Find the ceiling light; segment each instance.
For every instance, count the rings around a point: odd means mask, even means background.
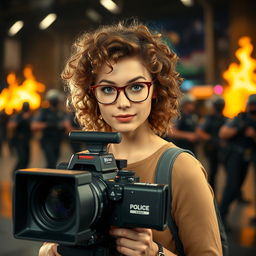
[[[86,16],[90,18],[92,21],[96,22],[100,22],[102,18],[100,14],[93,9],[87,9],[86,12]]]
[[[192,6],[193,4],[193,0],[181,0],[182,3],[186,6]]]
[[[8,32],[9,37],[10,36],[13,36],[19,32],[22,28],[24,26],[24,22],[22,21],[16,21],[10,28]]]
[[[106,9],[115,14],[117,14],[121,11],[120,10],[117,4],[111,0],[100,0],[101,5],[105,7]]]
[[[44,30],[46,29],[56,20],[57,16],[56,14],[52,13],[49,14],[40,22],[39,27],[40,29]]]

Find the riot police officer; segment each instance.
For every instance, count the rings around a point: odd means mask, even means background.
[[[9,120],[9,116],[3,111],[5,110],[1,110],[0,113],[0,157],[1,157],[3,150],[3,145],[6,140],[7,136],[7,124]]]
[[[246,109],[246,111],[240,113],[232,119],[226,122],[221,128],[219,134],[220,138],[225,139],[227,143],[227,146],[225,152],[226,153],[224,161],[225,166],[227,174],[225,187],[223,192],[222,199],[220,205],[220,211],[223,221],[227,224],[226,220],[230,205],[233,201],[239,194],[247,173],[249,164],[252,158],[252,155],[255,144],[254,145],[255,127],[255,94],[249,97]]]
[[[63,138],[64,134],[64,112],[59,108],[60,100],[60,93],[57,89],[52,89],[47,92],[46,97],[49,103],[49,107],[40,109],[38,113],[33,120],[32,127],[33,131],[42,131],[41,145],[47,162],[46,167],[49,168],[55,168],[60,154],[60,150],[61,142]]]
[[[198,135],[201,140],[204,141],[203,146],[204,152],[206,157],[208,161],[209,173],[209,183],[215,191],[215,181],[220,162],[222,161],[222,156],[224,148],[219,137],[219,130],[222,125],[226,122],[227,118],[223,114],[223,110],[225,106],[225,102],[224,99],[218,96],[214,96],[211,100],[212,105],[213,109],[213,113],[205,116],[203,120],[198,127],[197,130]]]
[[[256,198],[256,94],[253,94],[249,96],[248,103],[248,111],[251,118],[250,127],[247,132],[247,135],[251,137],[253,141],[253,145],[252,156],[251,161],[252,159],[252,164],[254,171],[254,198]],[[251,220],[251,224],[256,225],[256,206],[254,216]]]
[[[196,108],[196,103],[195,99],[191,95],[187,94],[182,97],[180,105],[181,109],[181,115],[180,119],[176,120],[175,125],[170,135],[170,140],[175,144],[180,147],[185,149],[189,149],[191,151],[195,154],[196,154],[196,145],[198,141],[198,136],[196,132],[196,128],[198,123],[198,117],[195,112]]]
[[[21,112],[13,115],[10,119],[10,120],[7,126],[9,134],[12,138],[14,148],[17,154],[17,161],[15,166],[13,170],[13,175],[17,169],[27,168],[30,158],[30,141],[32,133],[30,128],[32,117],[32,113],[30,109],[30,106],[28,102],[24,102],[22,108]]]
[[[67,133],[68,133],[75,130],[81,130],[81,128],[77,120],[74,112],[68,112],[65,117],[64,124]],[[82,143],[74,142],[73,142],[69,140],[70,146],[71,148],[73,153],[78,153],[76,152],[82,151],[83,147]]]

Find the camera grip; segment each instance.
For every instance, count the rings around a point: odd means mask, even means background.
[[[69,246],[59,245],[57,248],[58,253],[62,256],[105,256],[116,255],[116,254],[110,253],[110,249],[106,247],[98,246],[84,247],[86,246]]]

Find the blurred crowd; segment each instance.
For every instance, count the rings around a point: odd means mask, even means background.
[[[245,111],[238,113],[234,118],[228,118],[222,114],[225,106],[225,102],[223,98],[214,95],[208,102],[212,109],[206,114],[200,117],[196,110],[196,100],[190,95],[185,95],[181,102],[181,118],[176,121],[175,126],[169,133],[169,135],[166,139],[173,142],[178,146],[189,149],[197,156],[197,144],[202,143],[203,152],[207,160],[208,181],[214,191],[216,188],[216,177],[220,164],[223,165],[226,175],[225,184],[219,204],[220,214],[227,231],[231,230],[229,223],[227,222],[227,218],[230,208],[232,202],[236,200],[241,203],[246,204],[251,203],[242,195],[242,187],[248,172],[249,165],[252,164],[254,169],[254,198],[256,198],[256,94],[252,94],[248,98]],[[253,218],[251,223],[255,224],[255,218]]]
[[[0,157],[2,152],[2,144],[6,141],[9,147],[9,151],[17,155],[17,161],[14,167],[12,175],[16,169],[27,168],[30,161],[31,151],[30,153],[31,145],[31,139],[35,136],[40,137],[40,144],[46,160],[46,168],[56,168],[60,154],[61,144],[63,140],[67,138],[68,134],[71,130],[79,130],[80,128],[76,121],[74,113],[66,111],[65,105],[59,91],[55,89],[47,91],[46,98],[46,106],[36,111],[31,110],[28,102],[24,102],[21,111],[10,116],[7,115],[3,112],[0,113],[0,128]],[[71,151],[75,152],[82,151],[79,142],[74,144],[70,142]]]
[[[180,118],[176,120],[173,126],[169,128],[165,139],[174,143],[178,146],[190,150],[197,156],[198,154],[198,145],[202,146],[204,155],[207,160],[207,168],[209,183],[214,191],[216,188],[216,178],[220,165],[223,165],[226,175],[225,184],[219,204],[220,212],[223,221],[228,232],[230,228],[227,219],[231,203],[236,200],[241,203],[245,204],[250,203],[243,195],[241,189],[246,177],[249,165],[252,164],[255,171],[255,199],[256,197],[256,94],[249,95],[245,111],[240,113],[232,118],[228,118],[223,115],[223,110],[225,106],[224,99],[216,95],[204,102],[207,110],[203,115],[199,114],[197,102],[191,95],[185,94],[180,102],[181,112]],[[75,118],[74,113],[65,111],[58,90],[52,89],[46,95],[48,106],[40,109],[35,112],[31,111],[29,104],[25,102],[21,111],[10,116],[5,115],[2,111],[0,115],[0,155],[1,157],[2,144],[4,141],[8,142],[10,150],[16,153],[17,159],[13,172],[18,169],[27,168],[30,160],[30,142],[36,132],[40,134],[40,144],[46,160],[46,168],[56,168],[60,154],[60,148],[63,140],[71,130],[79,130],[80,128]],[[73,153],[81,151],[81,145],[76,143],[69,143]],[[255,217],[252,222],[256,223]]]

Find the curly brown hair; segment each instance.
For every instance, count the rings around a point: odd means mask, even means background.
[[[139,56],[154,80],[154,86],[158,100],[152,100],[152,108],[149,117],[149,123],[152,129],[156,134],[163,135],[166,133],[170,126],[171,121],[179,115],[178,106],[181,94],[179,86],[182,80],[178,72],[176,72],[177,55],[162,41],[161,34],[152,32],[144,25],[137,22],[128,25],[124,22],[120,22],[114,25],[103,26],[92,32],[87,32],[83,34],[77,39],[73,45],[73,51],[62,73],[62,78],[66,83],[69,94],[68,101],[69,105],[73,107],[76,112],[76,115],[83,130],[100,131],[111,131],[111,127],[102,119],[97,102],[94,96],[91,92],[90,87],[94,82],[96,76],[103,64],[107,64],[113,70],[111,63],[115,63],[121,58],[129,56]]]

